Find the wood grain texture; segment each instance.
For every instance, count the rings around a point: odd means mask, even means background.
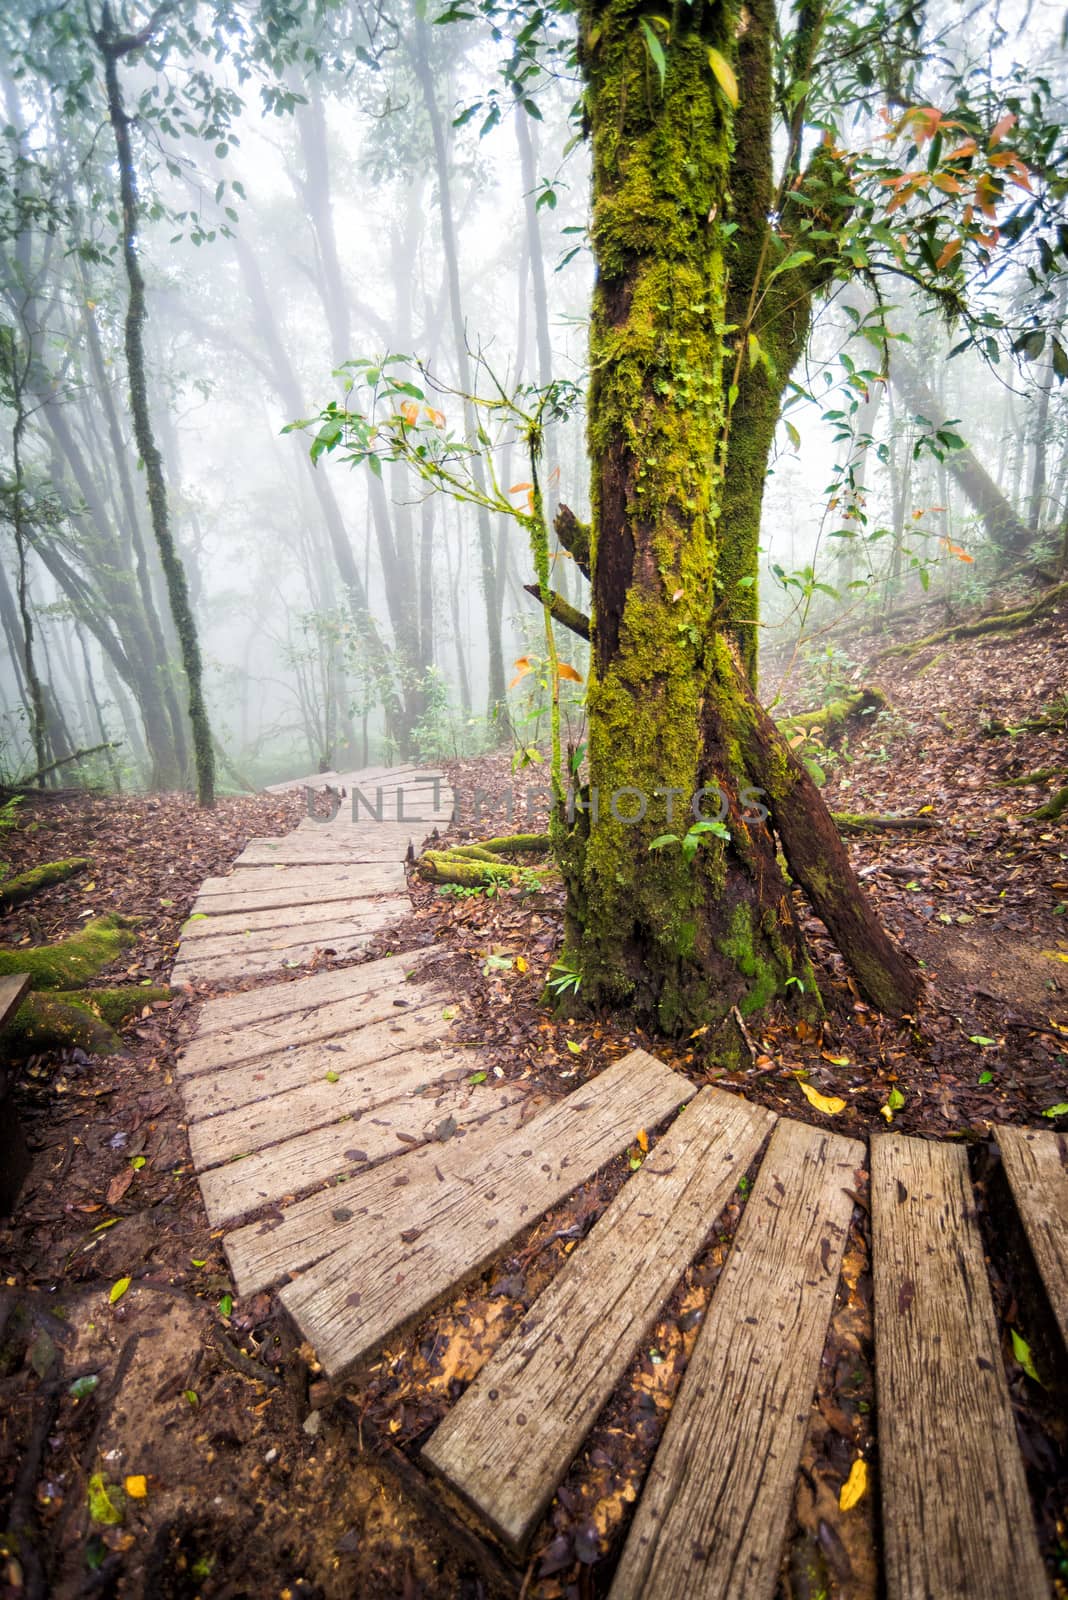
[[[399,860],[328,868],[272,867],[251,868],[228,876],[204,879],[193,909],[211,915],[228,912],[261,911],[275,908],[330,903],[406,892],[406,878],[403,864]]]
[[[31,978],[30,974],[13,974],[0,977],[0,1027],[4,1024],[18,1007],[30,986]]]
[[[430,984],[405,984],[402,977],[399,983],[384,986],[380,993],[367,992],[320,1006],[305,1013],[290,1014],[240,1028],[196,1037],[185,1049],[177,1064],[179,1074],[183,1077],[226,1068],[288,1050],[352,1035],[371,1024],[385,1024],[400,1036],[428,1006],[435,1006],[439,1015],[446,1006],[446,992]]]
[[[373,1349],[386,1336],[474,1274],[549,1207],[571,1192],[629,1143],[640,1128],[655,1126],[693,1094],[693,1085],[641,1050],[635,1051],[564,1100],[546,1110],[521,1131],[505,1137],[495,1149],[432,1197],[397,1191],[387,1204],[365,1205],[360,1193],[361,1179],[354,1180],[350,1201],[357,1213],[349,1240],[282,1291],[282,1300],[331,1377],[343,1373]]]
[[[512,1549],[520,1555],[578,1448],[773,1126],[776,1116],[735,1096],[707,1087],[687,1106],[532,1308],[435,1432],[423,1452],[424,1458],[473,1505]]]
[[[1004,1126],[997,1129],[997,1138],[1010,1188],[1063,1339],[1068,1346],[1068,1135],[1059,1132]]]
[[[320,1006],[405,983],[409,974],[414,977],[423,973],[433,964],[430,953],[409,952],[340,969],[334,969],[276,984],[268,988],[209,999],[202,1005],[197,1022],[197,1040],[205,1035],[236,1031],[259,1022],[288,1016],[308,1020]]]
[[[611,1591],[614,1600],[772,1600],[778,1581],[782,1544],[789,1525],[797,1473],[853,1202],[850,1195],[865,1155],[862,1144],[794,1122],[781,1122],[776,1128],[705,1319],[637,1509]]]
[[[1037,1543],[991,1301],[965,1151],[957,1146],[888,1134],[871,1140],[877,1398],[886,1582],[888,1600],[1040,1600],[1048,1600],[1049,1591]]]
[[[337,1042],[341,1048],[332,1048],[336,1041],[321,1041],[181,1081],[189,1120],[198,1121],[238,1110],[240,1115],[249,1114],[256,1103],[326,1081],[326,1073],[337,1073],[340,1082],[354,1075],[364,1081],[373,1081],[376,1074],[388,1074],[395,1066],[391,1059],[409,1053],[419,1060],[442,1048],[450,1026],[436,1006],[406,1019],[403,1027],[390,1022],[371,1024]],[[456,1051],[457,1060],[465,1059],[464,1051]],[[434,1070],[427,1065],[428,1078]]]
[[[461,1051],[415,1049],[399,1051],[391,1058],[365,1058],[361,1066],[339,1070],[344,1057],[323,1055],[324,1068],[302,1083],[257,1099],[231,1110],[190,1121],[189,1137],[197,1169],[226,1162],[341,1118],[358,1119],[404,1095],[417,1095],[453,1072],[460,1074],[473,1058]]]
[[[200,1172],[200,1184],[210,1224],[217,1227],[268,1204],[299,1193],[343,1173],[362,1173],[385,1161],[392,1170],[393,1158],[421,1145],[441,1149],[459,1134],[525,1097],[522,1088],[514,1084],[473,1086],[467,1081],[472,1066],[469,1062],[449,1075],[453,1081],[430,1085],[424,1094],[377,1103],[359,1121],[349,1120],[323,1125],[242,1159]]]
[[[279,865],[305,866],[314,865],[347,865],[402,860],[411,844],[420,845],[419,827],[389,825],[329,830],[310,822],[307,829],[301,828],[286,836],[252,838],[234,862],[234,869]]]
[[[247,1224],[225,1236],[224,1242],[238,1294],[249,1294],[267,1287],[288,1274],[301,1271],[352,1238],[354,1177],[348,1176],[317,1193],[285,1205],[264,1220]],[[439,1192],[514,1132],[527,1126],[545,1106],[544,1098],[535,1095],[461,1128],[448,1143],[418,1146],[359,1177],[361,1209],[367,1210],[396,1199],[400,1189],[410,1198],[423,1191]]]
[[[181,935],[183,948],[191,942],[212,942],[215,948],[228,950],[242,941],[255,947],[268,943],[281,933],[292,934],[292,942],[303,941],[310,930],[334,927],[360,932],[381,927],[406,915],[411,908],[407,896],[369,898],[240,912],[213,909],[196,913],[182,926]]]
[[[394,919],[384,918],[380,927],[372,926],[373,919],[367,918],[361,928],[331,923],[310,925],[298,931],[306,937],[299,942],[286,942],[285,930],[276,930],[243,940],[227,939],[183,942],[172,975],[172,983],[177,984],[194,980],[221,982],[303,966],[319,952],[328,951],[343,959],[359,955]]]

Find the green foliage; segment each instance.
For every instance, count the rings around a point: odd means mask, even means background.
[[[731,839],[730,830],[720,821],[708,819],[699,819],[681,836],[674,833],[667,833],[657,836],[648,845],[649,851],[655,851],[677,844],[681,847],[682,858],[688,865],[693,862],[702,843],[712,837],[729,843]]]

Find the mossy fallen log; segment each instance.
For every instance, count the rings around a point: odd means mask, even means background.
[[[62,990],[79,989],[96,976],[134,941],[135,919],[109,914],[89,921],[75,934],[52,945],[34,947],[0,948],[0,975],[30,973],[33,990]]]
[[[19,1060],[29,1055],[53,1049],[76,1048],[98,1055],[115,1054],[123,1049],[123,1043],[116,1030],[139,1013],[143,1006],[171,998],[171,989],[161,987],[122,986],[91,990],[30,992],[13,1018],[0,1032],[0,1052],[6,1059]]]
[[[70,879],[87,869],[91,863],[90,858],[74,857],[41,864],[0,882],[0,907],[10,907],[21,903],[47,888]]]

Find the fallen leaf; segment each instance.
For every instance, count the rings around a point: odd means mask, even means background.
[[[147,1481],[145,1475],[127,1475],[124,1481],[125,1492],[129,1498],[139,1500],[147,1497]]]
[[[109,1301],[112,1305],[116,1303],[126,1294],[131,1282],[131,1278],[127,1276],[119,1279],[113,1285],[109,1294]]]
[[[104,1474],[96,1473],[90,1477],[88,1485],[88,1506],[91,1520],[103,1526],[115,1526],[123,1521],[123,1510],[115,1504],[111,1497],[115,1490],[109,1490]]]
[[[801,1082],[799,1086],[808,1101],[814,1108],[827,1115],[836,1115],[846,1108],[846,1101],[837,1097],[828,1097],[821,1094],[809,1084]]]
[[[867,1463],[862,1457],[853,1462],[848,1478],[842,1486],[839,1497],[839,1508],[843,1513],[851,1510],[865,1494],[867,1487]]]
[[[1010,1329],[1014,1357],[1029,1378],[1041,1385],[1041,1381],[1035,1368],[1030,1345],[1015,1329]]]

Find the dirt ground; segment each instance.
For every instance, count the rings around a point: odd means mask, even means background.
[[[606,1593],[622,1536],[746,1199],[743,1183],[587,1440],[535,1536],[528,1566],[518,1571],[420,1469],[418,1448],[625,1181],[635,1149],[541,1221],[486,1276],[399,1337],[343,1386],[327,1385],[271,1295],[234,1299],[219,1238],[205,1223],[173,1075],[175,1053],[192,1032],[201,994],[147,1007],[125,1033],[126,1054],[97,1060],[73,1050],[27,1061],[17,1093],[34,1160],[16,1216],[0,1222],[0,1526],[7,1526],[0,1585],[6,1596],[429,1596],[585,1597]],[[1027,820],[1055,784],[1015,787],[1008,780],[1068,763],[1064,710],[1068,644],[1063,615],[1025,634],[971,641],[867,669],[860,643],[834,669],[884,686],[891,702],[820,758],[834,809],[936,815],[935,830],[851,839],[851,856],[888,925],[926,972],[928,994],[914,1019],[890,1023],[863,1004],[814,917],[807,922],[827,1015],[818,1028],[777,1009],[754,1029],[747,1070],[725,1074],[695,1040],[667,1043],[611,1019],[550,1018],[539,999],[562,932],[558,892],[444,896],[412,876],[413,916],[372,951],[440,946],[455,982],[458,1034],[490,1049],[495,1072],[560,1095],[640,1043],[696,1078],[740,1091],[782,1113],[860,1136],[882,1128],[966,1141],[972,1155],[1010,1385],[1050,1574],[1068,1594],[1068,1438],[1056,1384],[1007,1233],[989,1131],[999,1121],[1068,1129],[1068,1031],[1068,841],[1063,827]],[[209,817],[178,796],[32,801],[0,848],[14,868],[77,853],[94,857],[91,872],[45,893],[3,918],[2,943],[46,942],[75,929],[91,909],[142,917],[135,944],[100,982],[160,983],[201,878],[225,870],[249,835],[292,827],[300,801],[265,797],[226,801]],[[783,1600],[879,1594],[869,1238],[864,1195],[858,1195],[837,1305],[820,1371],[781,1584]],[[453,786],[503,796],[513,781],[507,756],[452,764]],[[837,1494],[859,1449],[871,1462],[870,1491],[852,1512],[840,1513]],[[811,671],[790,676],[784,704],[813,705],[819,700]],[[1046,1387],[1028,1376],[1013,1353],[1012,1328],[1031,1342]],[[450,836],[471,838],[495,829],[492,805],[477,826],[463,813]],[[812,1109],[801,1084],[846,1102],[832,1119]],[[1024,722],[1053,710],[1054,727],[1026,729]]]

